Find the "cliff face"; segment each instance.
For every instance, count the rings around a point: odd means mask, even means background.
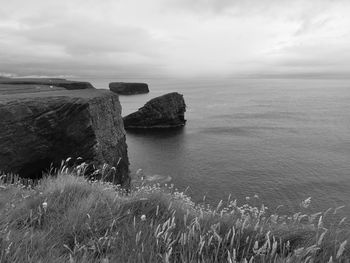
[[[76,90],[59,90],[32,92],[30,85],[26,93],[22,86],[21,92],[5,95],[0,95],[0,143],[0,171],[13,172],[25,177],[37,177],[43,169],[47,169],[51,163],[59,163],[68,157],[81,157],[86,161],[90,161],[96,165],[107,163],[117,168],[117,175],[114,179],[114,183],[121,184],[128,180],[128,168],[129,164],[125,139],[125,132],[121,115],[121,107],[117,95],[110,92],[92,89]]]
[[[184,126],[186,121],[184,115],[186,108],[185,102],[182,95],[178,93],[174,92],[153,99],[148,102],[141,108],[136,112],[129,115],[123,118],[125,128],[164,128],[179,127]]]
[[[138,94],[149,93],[149,89],[147,84],[145,83],[131,83],[117,82],[113,82],[109,84],[109,87],[111,91],[121,95],[131,95]]]

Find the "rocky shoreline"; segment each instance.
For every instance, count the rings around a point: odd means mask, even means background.
[[[44,170],[48,170],[52,164],[57,167],[62,161],[69,157],[75,159],[80,157],[85,162],[93,165],[95,170],[106,164],[116,167],[116,174],[105,180],[124,185],[128,183],[130,179],[125,129],[146,129],[173,128],[185,126],[186,121],[184,116],[187,107],[181,94],[174,92],[152,99],[136,112],[122,118],[121,113],[122,109],[119,99],[118,93],[94,88],[89,82],[71,81],[63,79],[33,78],[0,78],[0,124],[2,128],[0,132],[0,171],[7,173],[15,173],[24,178],[39,178]],[[148,90],[148,84],[123,83],[123,88],[128,87],[128,92],[138,92]]]

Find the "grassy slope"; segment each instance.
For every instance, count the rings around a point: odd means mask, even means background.
[[[67,172],[60,171],[57,176],[44,179],[40,184],[33,189],[16,184],[0,184],[0,262],[251,262],[300,262],[311,260],[318,262],[347,262],[350,255],[346,241],[350,235],[341,228],[343,222],[327,224],[325,214],[296,214],[291,217],[280,216],[276,214],[268,214],[263,206],[258,208],[247,205],[238,207],[234,201],[222,202],[215,209],[193,204],[188,197],[171,189],[164,190],[158,187],[143,186],[127,194],[114,186],[101,182],[91,182]]]

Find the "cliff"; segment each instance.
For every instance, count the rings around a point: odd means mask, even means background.
[[[0,133],[0,170],[17,173],[21,176],[31,178],[40,176],[42,170],[47,169],[51,163],[57,164],[68,157],[76,158],[80,157],[98,166],[107,163],[117,168],[117,175],[113,183],[121,184],[128,180],[128,168],[129,164],[125,139],[125,132],[121,115],[121,106],[117,95],[110,92],[92,89],[74,90],[61,89],[49,90],[44,85],[39,92],[33,92],[33,86],[20,84],[22,86],[12,85],[18,92],[6,95],[1,89],[10,88],[6,85],[0,85]]]
[[[145,83],[133,83],[117,82],[113,82],[109,84],[109,88],[111,91],[121,95],[129,95],[140,94],[149,93],[149,89],[147,84]]]
[[[79,89],[94,89],[94,88],[89,82],[73,81],[68,80],[64,79],[54,78],[0,78],[0,84],[15,85],[44,85],[48,86],[59,87],[70,90]]]
[[[186,121],[184,115],[186,108],[185,102],[182,95],[176,92],[172,92],[164,95],[153,99],[148,102],[141,108],[137,111],[123,118],[125,128],[166,128],[179,127],[184,126]]]

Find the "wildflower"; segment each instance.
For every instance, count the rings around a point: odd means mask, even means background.
[[[258,241],[255,241],[253,249],[253,252],[256,254],[258,252],[259,246]]]
[[[42,204],[44,210],[46,213],[47,208],[47,204],[48,205],[46,201],[45,200]]]
[[[308,198],[303,201],[302,200],[301,206],[304,208],[308,208],[311,203],[311,197],[308,197]]]
[[[146,219],[146,215],[142,215],[141,218],[142,221],[145,221]]]

